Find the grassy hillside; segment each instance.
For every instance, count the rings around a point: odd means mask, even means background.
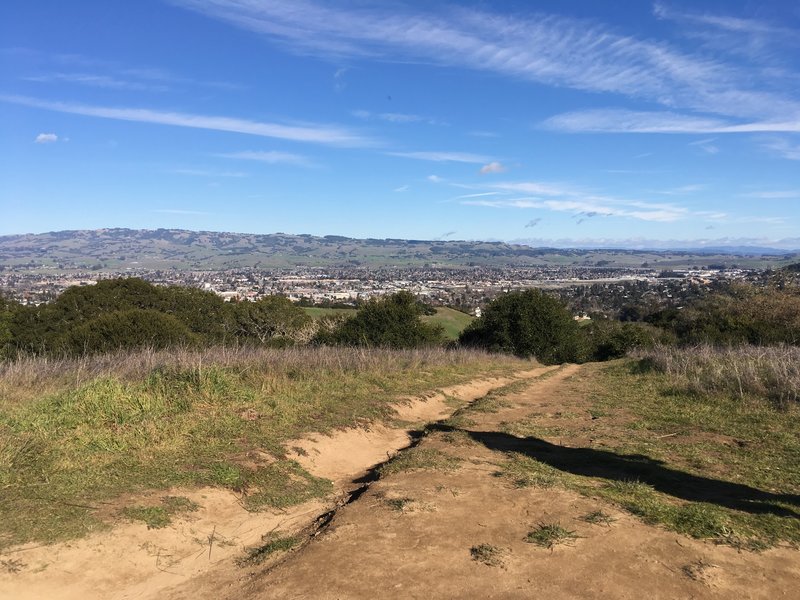
[[[326,316],[351,316],[356,315],[357,309],[339,308],[308,307],[307,307],[303,307],[303,310],[310,316],[315,319],[319,319]]]
[[[48,542],[72,538],[106,526],[117,517],[137,518],[136,506],[124,506],[116,514],[101,516],[100,506],[121,496],[149,490],[167,490],[175,486],[220,486],[238,491],[247,509],[287,506],[329,492],[331,483],[314,477],[286,457],[284,443],[309,431],[324,431],[369,420],[390,418],[395,400],[484,375],[508,373],[529,364],[515,359],[467,351],[398,351],[332,348],[280,350],[215,348],[203,351],[127,352],[77,360],[35,359],[0,363],[0,548],[31,541]],[[160,508],[161,514],[137,515],[142,518],[167,518],[168,513],[192,508],[179,498]]]
[[[459,335],[474,319],[474,317],[451,308],[443,307],[437,307],[435,315],[425,316],[421,320],[430,323],[438,324],[444,327],[446,335],[449,339],[457,339]]]
[[[427,323],[438,324],[444,327],[447,339],[455,340],[467,325],[473,321],[474,317],[459,311],[446,307],[436,307],[436,315],[427,315],[422,317],[422,320]],[[316,319],[326,316],[352,316],[356,314],[357,309],[331,308],[309,307],[304,307],[305,312]]]

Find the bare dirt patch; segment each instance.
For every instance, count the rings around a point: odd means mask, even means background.
[[[163,589],[185,582],[216,566],[229,563],[248,548],[261,542],[262,535],[271,531],[297,529],[326,509],[322,501],[307,502],[284,511],[247,512],[234,493],[216,488],[198,490],[170,490],[171,497],[185,497],[198,505],[196,510],[174,519],[172,523],[162,528],[148,528],[147,523],[136,521],[119,524],[110,531],[100,533],[72,542],[41,546],[29,546],[13,549],[3,555],[3,559],[21,566],[17,570],[0,569],[0,595],[18,600],[57,598],[64,600],[94,598],[114,599],[131,598],[159,598]]]

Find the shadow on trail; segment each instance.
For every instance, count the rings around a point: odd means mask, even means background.
[[[638,481],[649,485],[660,492],[689,501],[712,503],[720,506],[756,514],[770,513],[787,517],[800,518],[800,511],[788,509],[774,503],[791,504],[800,508],[800,495],[771,493],[741,484],[694,475],[667,467],[663,462],[641,455],[627,455],[590,448],[574,448],[557,445],[534,437],[521,438],[505,433],[462,430],[473,439],[492,450],[521,453],[564,472],[615,481]],[[433,428],[442,431],[453,431],[451,427],[439,424]]]

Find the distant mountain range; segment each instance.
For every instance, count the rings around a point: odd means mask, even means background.
[[[49,233],[0,236],[0,266],[61,271],[88,270],[120,271],[130,269],[222,270],[240,268],[347,267],[369,268],[390,267],[452,267],[475,266],[505,267],[546,266],[593,266],[638,267],[644,264],[663,268],[721,263],[757,266],[789,264],[798,260],[799,254],[768,248],[727,247],[678,250],[604,249],[535,247],[519,243],[484,241],[376,239],[357,239],[335,235],[247,234],[169,229],[145,230],[119,229],[54,231]]]

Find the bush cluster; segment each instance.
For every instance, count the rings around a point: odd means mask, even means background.
[[[283,297],[269,296],[256,302],[226,303],[214,293],[177,286],[156,286],[136,278],[101,281],[97,285],[69,288],[53,302],[39,306],[22,306],[0,298],[0,356],[14,356],[20,353],[81,355],[141,347],[166,348],[177,346],[198,347],[219,344],[238,344],[279,347],[309,343],[320,345],[403,349],[446,345],[443,327],[424,322],[421,317],[432,310],[406,291],[363,302],[354,317],[333,316],[314,321],[303,309]],[[733,285],[695,300],[680,309],[672,308],[643,315],[644,321],[628,320],[635,311],[626,311],[622,320],[598,318],[579,324],[559,299],[535,289],[507,293],[496,298],[459,336],[459,345],[536,359],[545,364],[608,360],[624,356],[633,349],[664,345],[710,344],[715,346],[800,344],[800,293],[792,286],[757,287]]]
[[[90,354],[138,347],[205,346],[224,343],[291,343],[302,338],[311,321],[308,315],[285,298],[269,297],[253,303],[227,303],[212,292],[176,286],[155,286],[136,277],[101,281],[94,286],[70,287],[53,302],[37,306],[19,306],[4,300],[0,305],[0,351],[7,356],[24,353],[67,354]]]

